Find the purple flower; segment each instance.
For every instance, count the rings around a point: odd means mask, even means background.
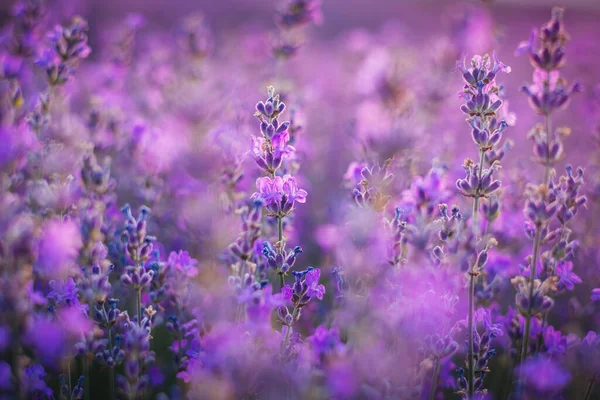
[[[73,278],[69,278],[65,281],[59,280],[53,280],[48,283],[51,289],[47,296],[49,299],[53,299],[56,305],[63,305],[67,307],[77,307],[82,310],[87,310],[87,305],[81,305],[79,301],[78,294],[79,290]]]
[[[178,271],[182,273],[188,277],[195,277],[198,273],[198,269],[196,265],[198,261],[190,257],[187,251],[180,250],[179,252],[171,252],[168,259],[168,264],[173,267]]]
[[[536,394],[552,393],[565,387],[571,381],[571,375],[554,360],[542,356],[538,356],[524,362],[519,368],[526,382],[526,386]]]
[[[317,268],[310,271],[306,274],[306,279],[305,281],[308,287],[307,295],[311,297],[316,296],[320,300],[322,300],[325,293],[325,288],[323,284],[319,284],[320,274],[320,269]]]
[[[256,182],[257,190],[252,196],[253,199],[263,199],[268,210],[277,215],[288,215],[293,209],[295,202],[302,203],[306,201],[307,192],[303,189],[299,189],[295,180],[291,175],[287,174],[282,177],[276,176],[275,178],[265,177],[258,178]]]
[[[8,390],[11,389],[12,385],[12,374],[10,365],[4,361],[0,361],[0,389],[4,390]]]
[[[277,14],[276,23],[283,29],[292,29],[306,25],[312,22],[316,25],[322,24],[323,20],[323,16],[321,10],[321,2],[317,0],[290,0],[285,8]]]
[[[313,354],[318,361],[321,357],[334,354],[343,351],[344,345],[341,341],[339,329],[335,327],[328,329],[324,326],[320,324],[312,335],[306,338],[306,342],[309,343]]]
[[[559,289],[566,289],[570,291],[574,289],[575,284],[582,283],[582,280],[573,271],[573,263],[569,261],[563,261],[558,263],[556,267],[556,275],[560,278],[558,283]]]
[[[556,331],[552,326],[548,326],[543,330],[544,345],[548,354],[552,355],[555,354],[564,354],[567,350],[567,337],[563,336],[560,331]]]
[[[368,167],[368,164],[364,162],[351,162],[348,167],[343,177],[345,182],[351,187],[354,187],[360,183],[363,179],[362,174],[362,170]]]
[[[290,156],[295,150],[294,146],[288,145],[290,138],[288,130],[273,134],[269,141],[265,136],[256,137],[252,136],[253,144],[252,155],[259,167],[264,169],[268,172],[272,173],[278,169],[282,164],[284,156]]]
[[[53,393],[52,389],[47,386],[45,380],[46,373],[43,366],[38,364],[32,364],[25,369],[25,387],[29,395],[33,398],[47,399],[53,398]]]
[[[590,297],[593,302],[600,301],[600,288],[595,288],[591,290],[591,295]]]
[[[42,239],[40,241],[38,248],[38,260],[36,265],[38,269],[45,277],[61,279],[74,270],[76,258],[83,244],[82,242],[79,225],[72,221],[64,221],[53,219],[47,221],[43,227]]]

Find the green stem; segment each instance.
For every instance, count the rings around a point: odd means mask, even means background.
[[[475,369],[474,364],[474,343],[473,339],[474,311],[474,299],[475,277],[473,269],[469,273],[469,288],[468,323],[468,375],[469,377],[468,382],[468,386],[467,399],[472,399],[474,392]]]
[[[116,399],[115,380],[115,374],[114,367],[110,367],[109,370],[110,390],[110,396],[111,400],[115,400]]]
[[[438,378],[440,370],[440,361],[437,357],[434,362],[434,366],[433,373],[428,400],[434,400],[436,391]]]
[[[68,398],[71,399],[72,394],[72,390],[71,371],[71,361],[70,357],[67,361],[67,366],[68,384]]]
[[[83,361],[84,365],[84,400],[89,400],[90,398],[90,369],[89,360],[85,357]]]
[[[551,165],[550,160],[550,154],[551,132],[550,130],[551,124],[550,114],[545,114],[545,119],[546,141],[546,161],[545,166],[544,179],[543,184],[546,185],[548,184],[550,176]]]
[[[473,227],[476,234],[479,235],[480,228],[478,223],[479,205],[480,198],[481,196],[479,192],[480,188],[481,187],[477,187],[477,192],[474,198],[473,207]],[[480,150],[480,155],[478,175],[479,180],[480,184],[483,171],[484,158],[485,150]]]
[[[142,322],[141,315],[141,288],[138,288],[137,291],[137,313],[138,323],[141,327]]]
[[[593,388],[595,383],[595,379],[593,377],[589,382],[584,395],[584,400],[588,400],[591,399],[591,396],[593,392]]]
[[[520,361],[523,362],[527,356],[531,324],[532,302],[537,264],[541,242],[541,227],[537,226],[535,234],[532,263],[530,267],[530,277],[528,298],[529,302],[525,323],[524,334],[522,342],[522,346],[520,356]]]
[[[469,297],[468,320],[468,383],[467,398],[472,400],[474,393],[475,370],[474,355],[474,344],[473,337],[474,323],[475,291],[475,278],[476,276],[475,265],[474,263],[469,272]],[[473,207],[473,228],[476,236],[479,236],[480,230],[478,222],[480,192],[480,187],[478,187],[474,198]],[[482,178],[485,151],[486,150],[480,149],[480,154],[478,176],[480,183]]]
[[[283,253],[283,226],[282,222],[283,218],[280,214],[277,218],[278,222],[278,240],[280,244],[280,248],[282,253]]]
[[[13,348],[12,352],[12,373],[15,378],[14,381],[14,393],[18,396],[16,397],[20,399],[24,398],[22,391],[21,381],[22,382],[21,376],[22,377],[20,365],[21,363],[20,358],[21,348],[19,344],[18,344]]]
[[[109,383],[111,400],[115,400],[116,398],[115,383],[115,375],[114,366],[109,367]],[[109,343],[109,350],[112,354],[113,351],[112,334],[112,329],[110,325],[107,326],[107,327]],[[108,321],[108,317],[105,309],[104,308],[104,312],[106,316],[107,321]],[[86,381],[90,380],[86,376]]]
[[[289,339],[291,333],[292,327],[298,316],[299,311],[300,309],[296,307],[295,307],[292,314],[292,321],[291,325],[289,325],[287,330],[286,331],[283,342],[282,343],[282,354],[284,349],[286,349],[288,345]]]

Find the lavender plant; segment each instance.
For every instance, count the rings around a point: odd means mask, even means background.
[[[499,89],[495,82],[495,78],[499,72],[510,72],[510,68],[500,62],[494,53],[493,58],[493,65],[488,55],[474,57],[471,62],[471,67],[467,69],[466,60],[462,65],[458,62],[457,66],[461,71],[466,84],[461,95],[468,101],[460,107],[462,112],[468,115],[467,121],[472,129],[472,137],[479,150],[479,163],[467,158],[463,164],[466,174],[466,178],[457,180],[456,185],[462,195],[473,199],[472,227],[476,238],[480,236],[481,230],[479,223],[479,203],[482,198],[487,198],[500,188],[500,181],[494,178],[494,173],[500,168],[497,159],[485,170],[484,165],[487,153],[500,142],[503,132],[508,125],[504,120],[497,124],[495,117],[502,104],[497,95]],[[467,361],[466,398],[473,398],[475,392],[481,388],[481,383],[476,384],[476,372],[481,375],[477,378],[482,382],[485,375],[483,366],[478,365],[482,355],[475,354],[474,330],[475,282],[487,260],[490,243],[482,250],[468,272],[469,278],[469,304],[467,322],[468,348]]]
[[[542,314],[542,328],[545,324],[548,312],[553,304],[552,296],[556,291],[573,290],[575,283],[581,283],[581,279],[574,273],[571,261],[579,242],[572,239],[568,223],[582,206],[586,204],[586,197],[580,194],[580,188],[583,184],[583,168],[578,168],[576,173],[569,164],[566,168],[567,175],[560,177],[559,182],[554,182],[552,175],[554,165],[565,157],[562,141],[569,129],[565,127],[558,128],[553,131],[551,125],[553,113],[566,107],[572,94],[579,90],[579,84],[575,84],[568,90],[559,70],[565,62],[565,44],[568,38],[563,25],[563,9],[554,7],[551,20],[539,31],[540,49],[534,48],[534,42],[538,33],[534,29],[529,43],[522,43],[517,52],[527,52],[535,69],[533,85],[525,86],[523,90],[528,96],[533,109],[539,114],[544,116],[545,125],[536,125],[529,135],[535,142],[534,153],[537,162],[544,166],[544,175],[541,185],[528,187],[527,200],[524,212],[527,219],[526,229],[529,237],[533,240],[533,252],[528,260],[529,278],[517,277],[513,281],[518,290],[517,299],[518,306],[525,318],[525,324],[520,355],[521,362],[525,360],[530,353],[531,327],[531,319]],[[536,347],[539,352],[543,339],[541,333]],[[547,252],[543,250],[544,246],[552,246]],[[558,222],[558,227],[553,229],[554,220]]]
[[[516,92],[525,67],[509,57],[519,34],[540,16],[538,4],[525,13],[510,4],[483,5],[435,2],[436,14],[426,8],[375,0],[368,5],[298,0],[232,5],[218,2],[202,8],[184,0],[174,1],[172,10],[187,10],[182,20],[149,0],[134,15],[112,0],[101,11],[88,1],[16,0],[0,21],[0,399],[380,399],[595,398],[600,377],[598,327],[598,167],[591,132],[599,126],[597,92],[574,97],[584,87],[597,87],[594,3],[569,10],[573,35],[567,63],[563,9],[554,8],[550,21],[518,47],[534,67],[533,83]],[[461,113],[447,112],[457,106],[451,83],[455,60],[462,54],[485,54],[457,64],[462,76]],[[267,97],[256,105],[257,89],[268,84]],[[567,84],[564,75],[576,74],[582,84]],[[525,147],[526,135],[533,141],[533,159]],[[535,112],[522,109],[527,99]]]

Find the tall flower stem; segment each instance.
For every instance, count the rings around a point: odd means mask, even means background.
[[[475,265],[474,263],[469,273],[469,298],[468,321],[468,395],[468,399],[472,399],[474,392],[475,371],[474,354],[473,327],[475,300],[475,280],[477,273],[475,270]],[[480,232],[478,219],[479,207],[479,200],[481,196],[479,192],[479,187],[474,198],[473,207],[473,227],[475,235],[478,236]],[[481,182],[484,160],[485,150],[480,148],[480,154],[478,176],[478,181]]]
[[[549,113],[545,113],[545,120],[546,142],[546,158],[544,178],[543,185],[547,185],[549,181],[551,168],[550,157],[550,153],[551,133],[550,128],[551,130],[551,118]]]
[[[289,325],[287,330],[286,331],[283,342],[282,343],[282,352],[287,348],[289,341],[292,328],[294,322],[297,318],[300,310],[299,308],[295,307],[292,314],[292,324]]]
[[[591,396],[593,392],[593,388],[595,383],[595,379],[593,377],[589,382],[587,386],[586,391],[584,395],[584,400],[588,400],[591,399]]]
[[[71,370],[71,359],[70,357],[67,361],[67,372],[68,378],[67,376],[68,382],[68,391],[69,395],[68,396],[70,400],[71,398],[72,389]]]
[[[84,386],[84,400],[89,400],[90,398],[90,362],[86,357],[83,361],[84,377],[85,375]]]
[[[437,383],[439,375],[440,369],[440,360],[437,358],[435,358],[433,372],[429,395],[427,400],[434,400],[436,391]]]
[[[281,247],[283,251],[283,227],[282,222],[283,218],[282,216],[278,216],[277,218],[278,222],[278,240],[281,246]]]
[[[541,227],[536,227],[533,249],[533,254],[530,278],[528,299],[529,301],[528,312],[525,323],[524,334],[520,356],[521,363],[526,358],[529,345],[529,340],[531,324],[531,318],[532,300],[534,288],[534,282],[536,274],[537,263],[541,242]],[[545,113],[546,147],[547,151],[543,184],[544,186],[548,185],[550,174],[551,166],[549,158],[551,138],[550,128],[551,126],[551,122],[550,113]],[[547,88],[549,83],[545,82],[544,86]],[[546,314],[544,314],[544,323],[546,319]]]
[[[115,375],[114,366],[109,366],[109,380],[110,400],[116,400],[115,379]],[[107,322],[107,327],[106,325],[108,335],[109,347],[109,352],[113,352],[112,329],[109,323]],[[103,311],[105,319],[108,321],[108,316],[105,306],[103,304]],[[89,377],[88,379],[87,375],[85,381],[89,382]]]
[[[522,342],[522,346],[520,354],[520,360],[521,362],[526,358],[529,345],[529,340],[531,324],[532,301],[534,289],[534,284],[541,240],[541,227],[537,226],[536,229],[534,242],[532,263],[530,269],[530,274],[529,291],[528,296],[529,300],[528,311],[525,320],[524,334]]]
[[[474,302],[475,275],[474,271],[469,271],[469,287],[468,332],[468,377],[469,375],[468,383],[467,398],[472,400],[474,392],[474,381],[475,377],[474,364],[474,347],[473,334]]]
[[[283,220],[283,216],[279,215],[277,216],[278,228],[278,236],[279,250],[281,254],[285,254],[285,248],[283,238],[283,226],[282,222]],[[284,273],[280,271],[279,270],[278,276],[279,274],[280,292],[283,288],[284,286]]]
[[[138,288],[137,291],[136,301],[137,307],[137,311],[138,325],[142,326],[140,325],[142,324],[141,313],[141,288]]]

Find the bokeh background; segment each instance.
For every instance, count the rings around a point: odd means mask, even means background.
[[[555,113],[552,124],[571,128],[564,142],[566,157],[556,167],[559,176],[567,164],[585,167],[587,209],[572,228],[580,246],[574,269],[583,282],[569,295],[559,296],[548,320],[569,344],[600,327],[599,307],[590,301],[590,291],[600,285],[598,241],[600,201],[600,68],[600,0],[565,0],[563,4],[542,0],[452,1],[322,0],[323,23],[309,25],[299,34],[297,54],[284,62],[272,54],[279,35],[273,16],[282,3],[275,0],[171,1],[138,0],[48,1],[50,23],[63,23],[77,13],[88,20],[91,54],[78,65],[76,76],[68,87],[68,106],[57,110],[47,137],[65,145],[53,158],[41,162],[44,177],[74,175],[78,183],[82,161],[92,148],[96,158],[112,157],[111,178],[116,182],[102,230],[109,248],[123,222],[117,210],[124,203],[149,205],[153,212],[147,230],[159,238],[156,246],[164,256],[184,248],[199,262],[188,314],[202,322],[201,343],[207,334],[207,355],[214,348],[237,348],[236,336],[211,337],[211,330],[231,314],[231,294],[226,290],[230,264],[229,246],[240,232],[238,207],[247,203],[260,173],[249,155],[252,135],[258,134],[254,105],[266,96],[266,85],[274,85],[288,106],[287,117],[303,127],[295,140],[298,184],[309,192],[307,203],[298,206],[285,234],[290,244],[303,246],[301,265],[319,267],[328,293],[323,301],[309,304],[297,329],[304,337],[314,334],[315,327],[339,324],[350,332],[358,313],[337,311],[335,267],[347,267],[354,275],[363,268],[369,275],[381,254],[374,254],[380,244],[355,244],[378,240],[372,216],[356,222],[352,217],[352,175],[346,172],[353,161],[374,165],[393,159],[395,179],[387,216],[395,205],[405,205],[418,176],[426,176],[432,168],[444,172],[438,199],[469,210],[470,202],[456,193],[454,182],[464,176],[463,159],[476,153],[458,95],[464,85],[455,61],[492,51],[513,70],[498,77],[510,126],[503,136],[513,144],[502,161],[503,210],[492,231],[501,243],[493,257],[498,278],[493,301],[482,301],[500,319],[513,306],[515,293],[510,281],[532,249],[523,234],[524,185],[541,179],[544,170],[532,160],[532,143],[526,135],[542,119],[532,111],[520,87],[533,79],[529,57],[515,55],[516,46],[549,19],[552,6],[566,6],[564,23],[570,36],[562,77],[583,87],[566,110]],[[158,362],[151,370],[152,386],[146,397],[180,398],[183,389],[172,389],[178,382],[169,347],[173,340],[164,325],[157,323],[153,343]],[[196,371],[194,398],[253,398],[221,375],[246,348],[237,353],[220,354],[214,374]],[[369,374],[347,366],[363,359],[366,366],[379,365],[378,349],[330,366],[337,398],[386,398],[379,392],[346,392],[338,387]],[[512,366],[510,344],[506,337],[500,343],[486,385],[495,398],[506,398]],[[46,218],[25,199],[38,199],[25,184],[15,190],[23,207],[5,206],[0,232],[8,232],[23,212]],[[445,285],[443,275],[432,279],[432,288],[416,285],[417,290],[454,290],[458,293],[457,316],[467,312],[461,272],[458,268]],[[564,362],[571,378],[558,398],[580,398],[589,378],[573,360]],[[369,295],[375,305],[358,303],[374,315],[357,324],[361,330],[373,323],[383,331],[390,327],[375,285]],[[464,352],[443,367],[438,398],[454,398],[456,369]],[[108,399],[107,369],[97,368],[89,388],[94,399]],[[26,106],[32,110],[44,76],[33,69],[29,85],[23,85]],[[0,161],[24,160],[42,148],[32,139]],[[316,385],[299,385],[298,398],[328,398],[320,376]],[[278,369],[250,356],[239,361],[240,372],[254,367],[271,374]],[[190,54],[183,37],[191,29],[198,29],[200,54]],[[13,2],[0,2],[0,26],[9,27]],[[430,266],[424,251],[414,250],[409,261],[416,267]],[[402,322],[398,331],[408,342],[423,334],[420,324],[413,333]],[[418,364],[400,350],[398,369]],[[231,187],[227,179],[241,171],[244,178]],[[279,386],[263,398],[284,398]],[[394,360],[385,360],[380,367],[389,373]],[[124,296],[120,305],[131,307],[134,299]],[[100,115],[100,124],[91,128],[91,116]],[[190,15],[203,24],[189,28]],[[407,282],[423,282],[410,273]],[[118,270],[125,264],[112,258]],[[11,323],[4,309],[4,324]],[[441,307],[431,304],[434,315]],[[48,287],[38,283],[41,294]]]

